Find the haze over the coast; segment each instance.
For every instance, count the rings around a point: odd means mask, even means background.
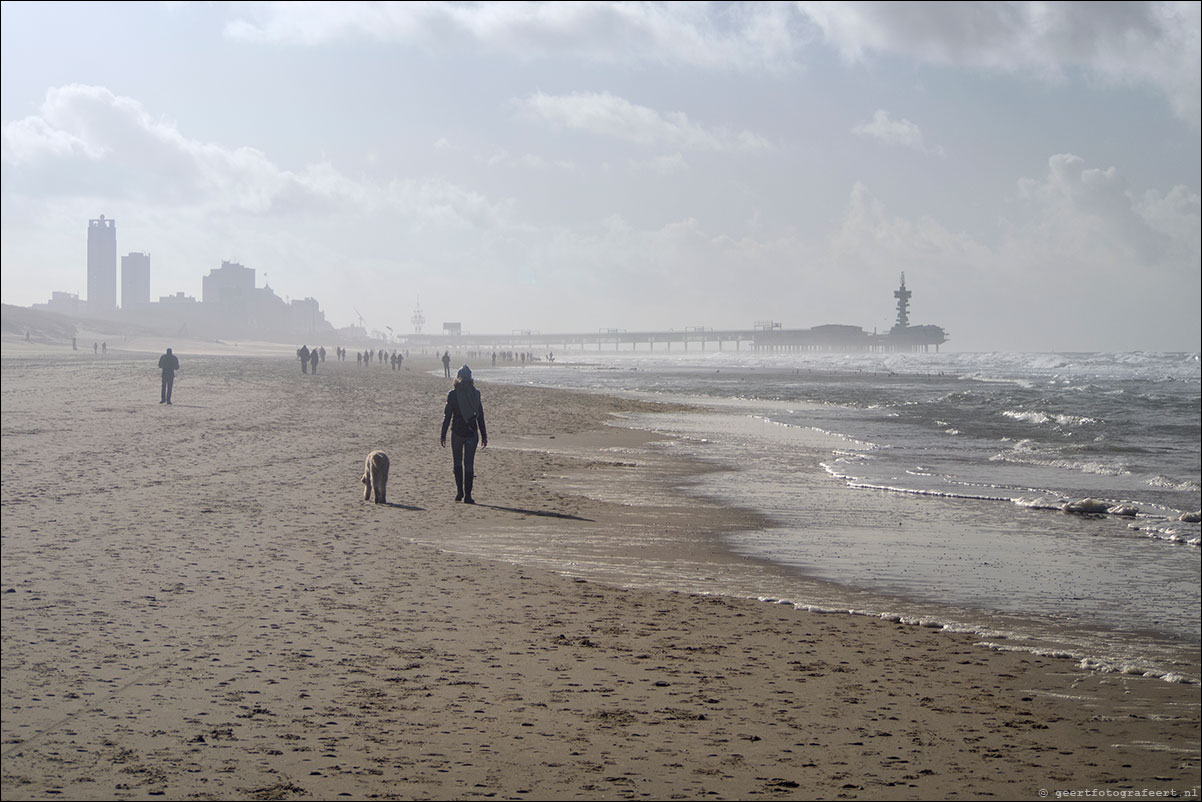
[[[1201,247],[1199,3],[681,4],[204,3],[71,4],[5,2],[2,7],[2,295],[7,304],[30,306],[61,290],[86,297],[87,220],[103,215],[117,221],[118,254],[150,253],[152,298],[182,292],[200,298],[202,277],[226,260],[240,261],[284,298],[316,297],[331,323],[407,333],[419,302],[431,332],[454,320],[468,332],[747,328],[767,319],[791,328],[840,323],[885,330],[895,322],[893,291],[903,270],[912,291],[911,322],[944,326],[953,350],[1198,350]]]

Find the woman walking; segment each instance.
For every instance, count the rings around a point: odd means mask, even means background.
[[[457,487],[455,500],[470,504],[476,503],[472,496],[474,473],[474,458],[477,447],[486,448],[488,441],[480,391],[475,387],[470,369],[467,365],[463,365],[458,372],[452,390],[448,393],[441,430],[440,443],[445,448],[447,444],[447,432],[450,427],[453,462],[453,469]]]

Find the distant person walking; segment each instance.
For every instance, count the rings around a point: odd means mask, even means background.
[[[473,504],[474,460],[477,447],[486,448],[488,441],[480,391],[474,385],[470,368],[465,364],[458,372],[452,390],[448,393],[440,437],[440,445],[446,448],[448,428],[450,428],[454,475],[457,487],[456,501]]]
[[[165,354],[160,357],[158,365],[161,371],[161,399],[160,404],[172,405],[172,395],[175,372],[180,368],[178,357],[174,355],[171,348],[167,348]]]
[[[441,361],[444,365],[444,378],[451,378],[450,365],[451,359],[448,351],[442,355]]]
[[[310,359],[311,373],[315,375],[317,371],[320,357],[319,352],[316,348],[310,353]]]
[[[303,344],[297,353],[301,363],[302,373],[307,375],[310,355],[309,349]]]

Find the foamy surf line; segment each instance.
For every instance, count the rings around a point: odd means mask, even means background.
[[[1156,665],[1151,661],[1137,657],[1121,659],[1089,653],[1080,649],[1061,646],[1024,644],[1024,641],[1036,640],[1035,636],[1018,632],[1004,631],[962,622],[949,622],[936,617],[914,616],[901,613],[866,610],[834,608],[797,601],[758,596],[759,601],[787,606],[817,614],[841,614],[874,618],[895,623],[959,634],[968,634],[993,639],[976,642],[977,646],[999,651],[1022,652],[1044,657],[1072,660],[1082,669],[1104,673],[1134,675],[1177,683],[1202,684],[1202,677],[1185,669],[1167,669]]]

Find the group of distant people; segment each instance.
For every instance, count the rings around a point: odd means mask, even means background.
[[[380,349],[376,351],[368,350],[356,353],[356,363],[360,366],[370,365],[374,360],[382,364],[388,364],[394,370],[400,370],[406,355],[394,350],[390,352],[385,349]],[[324,347],[320,346],[310,350],[305,344],[296,351],[297,357],[301,364],[302,373],[312,373],[316,374],[318,365],[326,361],[326,351]],[[348,350],[341,347],[336,347],[336,357],[338,361],[344,361],[348,359]],[[449,367],[446,375],[449,376]]]
[[[399,370],[402,366],[404,360],[408,354],[399,352],[395,350],[390,352],[385,349],[380,349],[376,351],[369,350],[362,352],[357,352],[357,365],[362,366],[369,366],[373,360],[380,364],[389,364],[393,370]]]
[[[326,353],[324,346],[316,347],[311,352],[306,345],[302,345],[297,351],[297,357],[301,363],[302,373],[309,373],[311,368],[311,373],[316,374],[319,362],[325,362]]]
[[[503,351],[491,353],[491,363],[495,367],[499,359],[503,362],[520,362],[524,367],[527,362],[534,362],[540,360],[532,352],[526,352]],[[444,352],[441,358],[444,368],[444,376],[450,379],[450,364],[451,360],[449,352]],[[484,358],[485,354],[477,352],[469,352],[468,357]],[[555,359],[553,352],[548,352],[545,358],[547,362],[553,363]]]
[[[94,354],[98,354],[102,353],[107,356],[107,341],[98,343],[94,342],[93,346]],[[77,338],[72,336],[72,350],[77,351],[78,349]],[[31,341],[30,332],[27,331],[25,339],[27,343]]]

